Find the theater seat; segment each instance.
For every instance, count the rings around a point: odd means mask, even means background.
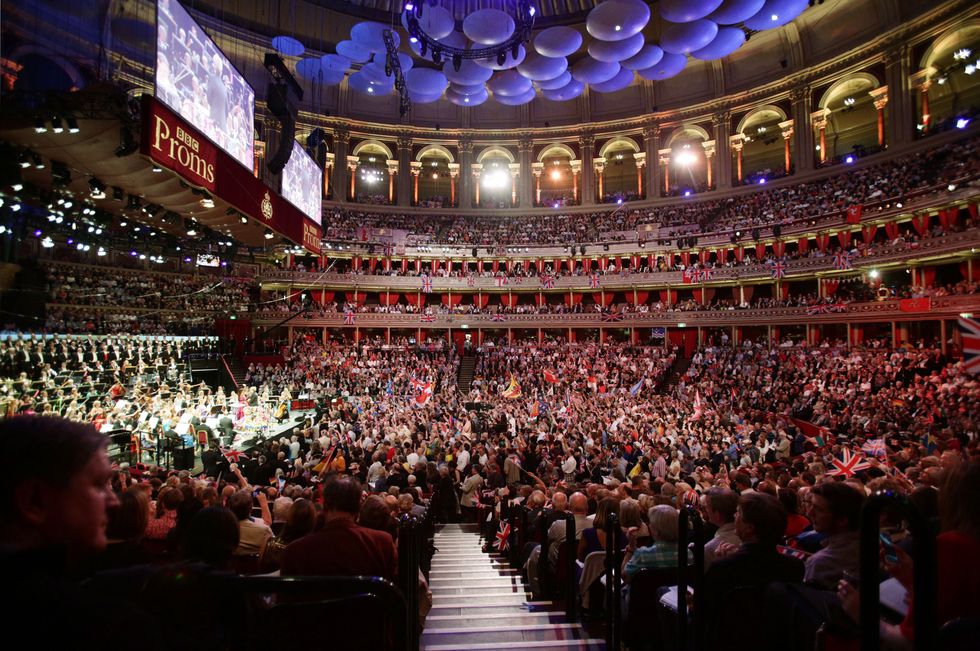
[[[638,571],[632,578],[629,585],[629,598],[623,630],[624,642],[632,649],[659,649],[663,636],[658,617],[654,616],[659,610],[659,601],[658,590],[662,587],[677,584],[677,568],[646,568]]]

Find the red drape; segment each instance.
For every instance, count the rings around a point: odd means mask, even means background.
[[[959,267],[961,275],[966,279],[967,279],[971,282],[975,282],[980,281],[980,261],[972,265],[972,279],[967,278],[969,272],[968,269],[968,264],[965,262],[960,263]]]
[[[634,297],[634,292],[627,290],[625,293],[626,302],[630,304],[645,304],[649,298],[649,291],[636,291]]]
[[[357,270],[361,270],[362,266],[362,260],[360,256],[354,256],[352,259],[352,267],[355,271]]]
[[[374,272],[377,266],[378,258],[372,257],[368,259],[369,266],[369,270],[372,274]]]
[[[508,257],[505,261],[505,263],[506,269],[508,273],[512,272],[514,263],[513,259],[509,258]]]
[[[455,306],[460,304],[462,299],[462,295],[457,293],[450,296],[450,294],[441,294],[440,300],[443,305],[449,305],[451,299],[451,305]]]
[[[379,295],[379,303],[382,305],[393,305],[397,304],[400,295],[398,293],[382,292]]]
[[[345,292],[345,300],[356,305],[362,305],[367,295],[364,292]]]
[[[743,286],[742,291],[743,296],[744,294],[744,301],[750,304],[754,293],[754,286],[749,285],[747,286]],[[735,295],[738,297],[738,294]],[[732,290],[735,291],[735,289]]]
[[[322,290],[319,292],[311,292],[311,294],[315,300],[318,298],[321,305],[326,304],[334,301],[335,293],[331,291]]]
[[[409,304],[414,306],[418,305],[420,307],[425,305],[426,301],[426,297],[424,294],[412,293],[407,293],[405,296],[406,300]]]
[[[603,293],[599,292],[593,292],[592,295],[595,303],[604,307],[608,306],[612,303],[613,299],[613,292],[606,292],[603,299]]]
[[[602,272],[606,270],[607,262],[606,258],[602,257],[601,256],[598,260],[599,268]]]
[[[816,245],[821,252],[825,252],[829,243],[829,234],[818,234],[815,238]]]
[[[779,289],[779,297],[786,300],[789,296],[789,284],[785,282],[781,282]]]
[[[824,288],[826,296],[833,296],[835,295],[839,285],[839,281],[835,280],[823,280]]]
[[[919,215],[913,215],[911,221],[916,232],[921,236],[925,235],[929,227],[930,215],[927,213],[923,213]]]
[[[690,266],[690,252],[684,251],[680,253],[682,263],[685,268]]]
[[[774,253],[777,257],[781,257],[785,255],[785,241],[780,240],[773,243],[773,249]]]
[[[415,269],[416,273],[420,273],[422,268],[422,263],[421,258],[416,258],[415,261]]]
[[[572,306],[580,304],[584,295],[585,294],[579,293],[574,293],[570,294],[566,294],[564,297],[564,301],[567,306]]]
[[[967,205],[968,212],[970,216],[971,221],[976,222],[978,219],[978,203],[972,203]]]
[[[505,306],[510,307],[517,305],[518,301],[518,296],[510,294],[500,294],[499,297],[500,303]]]
[[[866,245],[871,243],[875,236],[877,231],[878,226],[873,224],[862,227],[862,239]]]
[[[490,296],[486,294],[481,295],[473,295],[473,304],[480,308],[485,308],[489,301]]]
[[[890,241],[898,238],[900,229],[897,222],[887,222],[885,226],[886,233]]]
[[[921,285],[928,288],[933,286],[935,279],[936,271],[935,267],[925,267],[920,270],[921,276]]]
[[[735,258],[738,263],[742,263],[744,259],[744,247],[736,246],[734,249]]]
[[[727,247],[723,247],[716,250],[716,257],[719,263],[724,263],[727,261],[727,257],[728,251]]]
[[[851,231],[847,230],[842,231],[838,232],[837,236],[841,246],[846,249],[850,247],[852,236]]]
[[[483,260],[478,260],[477,263],[477,269],[478,273],[482,274],[484,269],[484,264]]]
[[[755,256],[757,260],[762,260],[765,256],[766,245],[761,243],[755,245]]]
[[[694,299],[698,304],[703,303],[703,297],[701,288],[692,290]]]
[[[539,295],[535,295],[535,303],[539,306],[545,305],[547,302],[547,298],[548,297],[543,294],[537,294]]]
[[[493,260],[492,265],[492,271],[494,274],[498,273],[499,269],[499,261],[497,260]]]
[[[951,208],[940,210],[938,214],[943,229],[948,231],[953,226],[954,226],[958,218],[959,210],[956,206]]]
[[[660,301],[666,304],[668,301],[671,305],[676,304],[677,300],[677,290],[670,289],[672,290],[660,290],[659,293]]]
[[[809,244],[809,239],[805,237],[799,238],[797,243],[798,245],[798,251],[801,253],[807,253]]]

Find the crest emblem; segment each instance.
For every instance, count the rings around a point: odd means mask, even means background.
[[[270,196],[267,190],[261,203],[261,212],[263,216],[266,220],[270,220],[273,215],[273,207]]]

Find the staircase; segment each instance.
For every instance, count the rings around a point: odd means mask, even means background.
[[[461,358],[457,377],[457,385],[460,392],[464,394],[469,392],[474,375],[476,360],[475,356],[470,355]]]
[[[225,355],[223,358],[234,380],[238,387],[244,386],[244,384],[246,373],[246,369],[241,359],[233,355]]]
[[[559,605],[551,601],[531,601],[531,595],[520,573],[501,557],[481,552],[482,542],[476,525],[448,524],[435,533],[436,553],[433,557],[429,583],[433,596],[433,607],[426,620],[424,633],[421,638],[421,649],[431,651],[509,649],[530,649],[552,651],[575,649],[600,650],[606,648],[603,639],[591,639],[578,623],[568,621]]]
[[[685,357],[678,357],[675,361],[670,370],[661,389],[661,393],[666,394],[672,391],[677,385],[682,377],[686,374],[692,363],[692,359]]]

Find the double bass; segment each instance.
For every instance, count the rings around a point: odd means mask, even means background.
[[[274,417],[280,423],[285,420],[288,416],[289,412],[289,401],[284,400],[280,402],[280,403],[275,412]]]

